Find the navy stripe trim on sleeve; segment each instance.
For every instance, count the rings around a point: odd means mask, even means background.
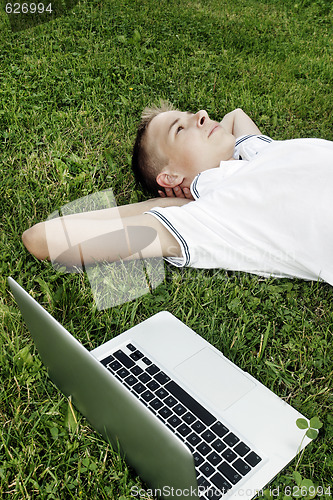
[[[199,173],[194,180],[191,187],[192,189],[192,194],[195,195],[196,198],[199,198],[200,196],[200,195],[197,189],[197,185],[199,178],[201,174]]]
[[[255,135],[251,134],[253,135],[247,135],[240,138],[236,141],[235,146],[236,147],[243,142],[248,139],[252,137],[255,137]]]
[[[269,138],[271,137],[265,136],[257,136],[259,140],[260,139],[261,140],[269,143],[273,142],[273,139]]]
[[[171,263],[177,267],[185,267],[189,265],[190,261],[190,253],[189,248],[185,240],[182,236],[170,222],[160,213],[154,210],[150,210],[150,211],[146,213],[152,213],[162,220],[164,224],[165,224],[181,243],[185,254],[185,262],[183,265],[176,263],[173,262]]]
[[[237,141],[236,140],[235,147],[236,147],[243,142],[253,137],[257,137],[256,138],[268,143],[274,142],[273,141],[270,137],[262,135],[255,135],[251,134],[253,135],[248,135],[240,137]]]

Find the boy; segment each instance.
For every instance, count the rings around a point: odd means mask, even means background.
[[[133,156],[133,168],[137,180],[152,193],[159,194],[164,189],[167,196],[142,203],[70,216],[38,224],[24,233],[23,241],[30,252],[40,259],[48,258],[70,264],[82,264],[100,260],[113,260],[130,258],[162,256],[174,265],[206,268],[215,267],[249,272],[265,276],[296,277],[307,279],[323,279],[333,285],[333,142],[317,139],[299,139],[288,141],[275,141],[262,135],[254,123],[243,111],[238,109],[226,115],[220,123],[211,120],[204,110],[195,114],[166,109],[153,109],[145,115],[139,128]],[[157,232],[158,238],[151,237]]]
[[[191,198],[189,186],[194,177],[201,171],[219,166],[221,160],[227,160],[232,159],[236,138],[246,134],[260,134],[260,130],[254,123],[241,109],[237,109],[226,115],[220,123],[210,120],[206,111],[202,110],[195,114],[189,113],[183,113],[164,103],[160,108],[146,108],[141,119],[133,152],[132,166],[137,181],[145,191],[156,196],[164,194],[160,187],[164,187],[168,196],[173,196],[172,189],[180,194],[183,187],[185,197]],[[184,170],[184,177],[180,178],[177,168]]]

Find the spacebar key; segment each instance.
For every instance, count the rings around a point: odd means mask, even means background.
[[[195,414],[199,419],[207,425],[210,425],[217,419],[208,411],[189,394],[182,388],[178,384],[173,381],[171,381],[163,387],[168,390],[172,395],[179,399],[179,401]]]

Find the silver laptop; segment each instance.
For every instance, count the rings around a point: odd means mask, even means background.
[[[98,347],[90,352],[13,280],[9,278],[10,286],[42,359],[48,369],[50,377],[66,396],[72,396],[74,404],[85,415],[92,425],[115,449],[119,449],[129,464],[133,466],[154,496],[165,498],[241,499],[245,500],[256,496],[310,441],[296,425],[296,419],[303,416],[247,373],[237,367],[206,341],[168,312],[161,312]]]

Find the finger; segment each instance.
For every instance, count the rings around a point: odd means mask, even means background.
[[[193,200],[194,199],[189,188],[185,188],[184,187],[183,192],[185,196],[185,198]]]
[[[158,192],[159,196],[163,198],[167,196],[166,195],[165,192],[159,190]]]
[[[183,198],[185,197],[183,192],[181,188],[178,186],[176,186],[173,190],[175,194],[175,196],[179,198]]]
[[[173,197],[175,196],[172,188],[165,188],[166,196],[169,197]]]

